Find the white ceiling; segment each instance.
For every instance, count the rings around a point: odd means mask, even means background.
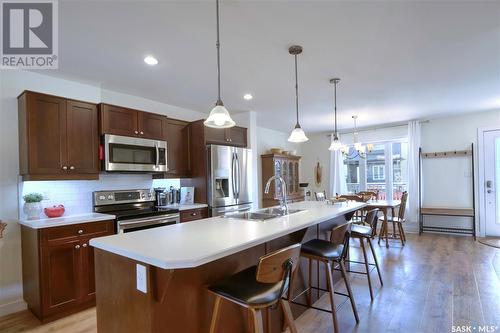
[[[352,128],[351,114],[359,115],[358,126],[370,126],[453,113],[482,111],[500,108],[500,1],[237,1],[221,0],[222,84],[222,97],[230,112],[253,110],[257,112],[259,125],[286,131],[294,126],[294,105],[293,58],[286,49],[293,44],[303,45],[305,51],[299,58],[299,77],[301,122],[306,132],[326,131],[332,128],[333,87],[328,83],[330,78],[337,76],[342,79],[337,93],[341,128]],[[60,1],[60,69],[54,75],[101,84],[103,88],[134,94],[155,100],[208,113],[216,99],[215,1]],[[161,63],[155,67],[149,67],[143,63],[144,55],[155,55]],[[245,101],[242,97],[247,91],[254,95],[253,101]]]

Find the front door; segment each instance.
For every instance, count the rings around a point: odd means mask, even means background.
[[[484,186],[485,196],[485,206],[486,228],[485,230],[486,236],[500,236],[500,130],[489,131],[484,132],[485,170],[485,182]]]

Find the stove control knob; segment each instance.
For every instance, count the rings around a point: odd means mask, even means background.
[[[108,195],[107,198],[109,200],[113,200],[113,195]]]
[[[143,193],[141,193],[141,199],[145,199],[145,194]]]
[[[103,195],[100,195],[99,198],[99,200],[104,200],[107,198]]]
[[[148,197],[151,198],[152,197],[152,193],[148,193]]]

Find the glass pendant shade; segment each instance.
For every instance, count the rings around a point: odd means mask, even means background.
[[[204,121],[204,125],[208,127],[217,128],[229,128],[235,126],[235,122],[232,119],[227,109],[222,105],[218,103],[211,111],[209,117]]]
[[[337,135],[333,135],[333,141],[332,139],[330,147],[328,149],[331,151],[337,151],[341,149],[342,148],[342,144],[338,138],[338,136]]]
[[[292,131],[288,139],[289,142],[300,143],[305,142],[309,140],[305,134],[305,133],[298,123],[295,128]]]

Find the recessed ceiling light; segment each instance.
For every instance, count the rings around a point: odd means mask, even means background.
[[[158,60],[154,57],[152,56],[147,56],[144,58],[144,62],[149,65],[154,66],[152,65],[156,65],[158,64]]]
[[[246,100],[252,100],[253,98],[254,97],[250,94],[246,94],[242,97]]]

